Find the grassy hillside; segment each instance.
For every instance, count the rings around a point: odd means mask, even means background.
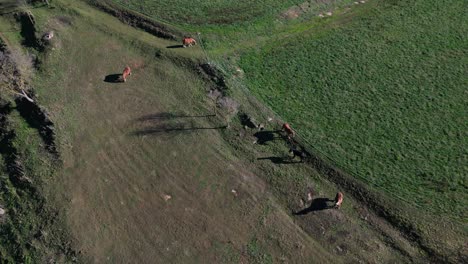
[[[467,115],[466,104],[467,44],[468,22],[464,16],[467,6],[461,1],[378,1],[376,5],[368,8],[367,13],[338,28],[329,30],[321,34],[307,34],[272,44],[269,48],[250,51],[241,57],[241,66],[246,74],[251,90],[293,125],[309,144],[343,168],[357,177],[389,194],[436,214],[445,214],[460,219],[466,219],[467,193]]]
[[[232,20],[241,20],[243,25],[226,25],[212,14],[213,24],[184,26],[184,30],[202,28],[212,35],[201,34],[212,44],[209,55],[215,57],[258,46],[258,50],[247,50],[241,61],[247,72],[237,71],[233,60],[221,61],[229,70],[215,84],[205,69],[221,62],[205,65],[206,54],[199,46],[185,49],[176,47],[179,42],[161,39],[125,24],[125,17],[112,17],[81,1],[53,0],[51,8],[40,6],[30,10],[34,18],[35,36],[10,15],[0,19],[1,37],[19,48],[26,38],[33,39],[53,29],[54,39],[42,49],[22,48],[37,56],[36,75],[32,82],[39,104],[45,108],[54,124],[56,135],[55,142],[60,154],[60,164],[51,165],[33,123],[26,122],[23,118],[35,119],[17,108],[8,116],[14,121],[12,128],[18,134],[17,143],[23,154],[28,172],[38,172],[32,185],[41,187],[44,205],[55,210],[28,215],[27,221],[35,225],[22,224],[22,219],[9,225],[22,230],[15,233],[18,246],[0,246],[1,256],[11,257],[9,262],[64,262],[66,258],[78,258],[84,262],[195,263],[400,263],[457,262],[465,257],[463,234],[451,221],[435,227],[433,221],[403,205],[393,205],[393,196],[382,195],[352,181],[335,184],[329,182],[327,168],[318,171],[311,163],[292,160],[288,154],[289,146],[276,130],[282,119],[244,89],[246,73],[248,82],[259,97],[266,100],[266,93],[292,94],[280,89],[261,92],[267,77],[283,84],[286,74],[293,65],[284,62],[291,59],[301,62],[289,48],[306,55],[305,47],[292,45],[299,34],[304,44],[313,43],[321,32],[322,40],[331,35],[329,22],[338,27],[343,20],[332,18],[307,20],[306,14],[295,20],[277,19],[282,6],[272,2],[276,9],[261,9],[258,19],[251,14],[234,13]],[[328,210],[337,191],[345,192],[345,202],[340,210]],[[308,122],[299,123],[288,111],[278,112],[299,127],[300,136],[306,135]],[[129,65],[133,73],[126,83],[109,81]],[[223,88],[228,96],[214,102],[213,89]],[[253,117],[255,123],[262,123],[266,129],[249,128],[245,116]],[[293,98],[268,102],[277,111]],[[161,6],[180,10],[197,2],[171,6],[163,1]],[[302,92],[294,105],[306,105],[307,93]],[[377,18],[379,9],[359,5],[358,12],[373,10]],[[230,9],[236,4],[221,0],[218,7]],[[41,227],[51,228],[55,233],[34,232]],[[8,233],[0,231],[0,241],[9,241]],[[349,18],[357,14],[346,9],[339,10]],[[6,205],[8,218],[16,205],[11,203]],[[348,1],[327,1],[324,8]],[[35,198],[22,197],[26,205]],[[140,2],[154,8],[153,2]],[[4,161],[0,161],[0,169],[5,169]],[[270,51],[279,55],[271,59]]]
[[[404,202],[437,214],[441,213],[460,219],[465,218],[467,178],[465,177],[467,156],[464,137],[466,114],[463,88],[466,84],[466,60],[466,41],[467,23],[461,10],[466,10],[466,4],[460,1],[415,2],[399,1],[386,2],[377,1],[351,6],[351,10],[340,8],[352,2],[336,1],[287,2],[275,4],[255,2],[257,15],[253,16],[241,11],[243,3],[213,2],[202,4],[184,1],[167,9],[153,3],[132,1],[114,1],[122,6],[141,12],[158,20],[168,20],[189,30],[201,31],[207,48],[213,57],[228,54],[235,50],[242,55],[240,65],[246,73],[249,88],[280,115],[291,121],[310,144],[338,165],[365,182],[382,190]],[[298,17],[292,20],[284,19],[285,12],[299,6]],[[326,10],[332,10],[337,16],[321,19],[310,17]],[[215,7],[226,11],[207,13],[196,10]],[[200,13],[201,20],[180,19],[185,12],[191,18]],[[222,23],[215,22],[221,15],[236,18]],[[456,202],[462,196],[462,202]]]
[[[352,209],[354,202],[350,199],[342,211],[329,210],[321,214],[312,214],[296,220],[291,217],[290,208],[299,209],[298,202],[309,186],[313,186],[316,195],[332,197],[336,189],[327,183],[310,178],[317,173],[306,166],[285,166],[280,168],[268,160],[260,162],[256,158],[272,155],[271,148],[254,148],[250,153],[240,152],[244,146],[252,147],[251,134],[239,139],[241,125],[236,122],[230,130],[225,129],[224,109],[220,109],[217,116],[213,116],[213,101],[206,95],[212,84],[202,78],[195,68],[202,53],[200,49],[165,49],[177,43],[159,39],[123,24],[116,19],[79,2],[73,3],[56,1],[57,9],[34,9],[38,27],[42,30],[54,29],[57,37],[54,46],[41,55],[42,64],[34,82],[42,105],[48,109],[57,129],[59,145],[63,158],[63,167],[56,181],[47,185],[51,200],[65,215],[66,225],[73,237],[73,244],[87,262],[166,262],[189,263],[197,262],[222,263],[273,263],[281,261],[304,262],[312,258],[321,263],[339,263],[347,259],[391,260],[401,261],[407,258],[383,239],[379,232],[364,223]],[[104,83],[105,76],[119,73],[127,64],[134,70],[127,83]],[[414,256],[423,257],[400,236],[397,240]],[[376,256],[362,252],[362,246],[368,251],[379,252]],[[284,154],[287,150],[285,145],[278,144],[278,149]],[[224,140],[225,136],[231,139],[235,148]],[[297,225],[303,225],[313,231],[305,231]],[[353,236],[345,230],[353,229]]]

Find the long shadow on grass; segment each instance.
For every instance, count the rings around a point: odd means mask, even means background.
[[[134,132],[131,134],[135,136],[154,135],[168,133],[176,133],[193,132],[199,130],[213,130],[226,129],[227,127],[228,126],[210,127],[189,127],[165,125],[159,125],[157,126],[140,130]]]
[[[143,116],[137,119],[138,121],[146,123],[150,122],[151,125],[147,127],[133,132],[132,135],[137,136],[151,135],[166,134],[180,134],[193,132],[201,130],[211,130],[226,129],[228,126],[203,126],[195,123],[193,118],[206,118],[210,117],[215,116],[214,114],[202,115],[190,115],[174,113],[164,112],[153,114]]]
[[[271,156],[273,157],[267,157],[257,158],[257,160],[269,160],[275,164],[287,164],[302,163],[300,162],[299,162],[291,160],[291,158],[287,157],[277,157]]]
[[[215,114],[199,115],[190,115],[175,113],[166,112],[162,112],[160,113],[152,114],[143,116],[137,119],[139,121],[161,120],[173,119],[180,118],[199,118],[212,117],[216,116]]]
[[[334,201],[333,200],[326,198],[318,198],[314,199],[309,207],[297,212],[292,213],[295,215],[305,215],[311,212],[329,209],[333,207],[329,205],[328,206],[328,202]]]

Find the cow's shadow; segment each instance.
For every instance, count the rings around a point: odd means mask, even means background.
[[[307,214],[311,212],[324,210],[333,208],[333,205],[330,205],[329,202],[331,202],[335,201],[328,198],[317,198],[313,200],[312,200],[311,204],[309,207],[297,212],[292,213],[295,215],[303,215]]]
[[[123,82],[122,75],[123,74],[112,74],[105,76],[104,82],[113,83],[118,83]]]
[[[169,49],[179,48],[183,48],[185,46],[181,45],[173,45],[165,47]]]
[[[264,145],[267,143],[267,142],[276,140],[281,138],[278,136],[277,135],[278,131],[259,131],[254,134],[254,138],[255,136],[257,139],[257,144]]]

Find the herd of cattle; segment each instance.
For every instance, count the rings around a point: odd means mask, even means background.
[[[282,127],[282,129],[286,134],[287,139],[290,140],[295,136],[295,132],[288,123],[284,123]],[[184,48],[189,47],[190,47],[197,44],[196,40],[194,38],[190,37],[187,37],[183,38],[182,43]],[[334,202],[334,208],[339,209],[343,201],[343,194],[342,192],[338,192],[335,197]],[[303,151],[299,151],[294,148],[290,148],[290,153],[292,153],[294,158],[297,156],[301,158],[301,162],[304,156],[304,152]],[[126,82],[127,77],[131,75],[131,69],[128,65],[124,69],[122,74],[122,78],[123,82]]]

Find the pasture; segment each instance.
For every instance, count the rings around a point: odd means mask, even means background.
[[[467,75],[466,54],[466,37],[468,25],[463,13],[464,4],[459,1],[434,1],[390,2],[378,1],[365,14],[338,28],[330,29],[315,36],[316,32],[301,35],[269,45],[269,49],[258,49],[247,52],[241,57],[240,66],[245,71],[249,88],[276,112],[293,124],[304,139],[319,152],[359,179],[405,203],[412,204],[435,215],[443,214],[459,220],[466,219],[467,186],[466,95]]]
[[[41,214],[34,211],[9,226],[33,226],[14,231],[16,247],[0,247],[0,255],[10,262],[64,261],[66,253],[75,252],[79,262],[199,263],[345,263],[362,261],[371,263],[454,262],[465,257],[464,239],[466,232],[459,225],[467,199],[463,162],[465,158],[460,102],[465,102],[459,88],[463,81],[464,63],[454,58],[463,55],[461,34],[466,27],[454,27],[449,22],[460,7],[452,6],[450,18],[438,17],[438,28],[433,20],[407,15],[415,10],[425,10],[426,14],[438,14],[440,7],[422,2],[385,4],[381,1],[351,9],[344,9],[352,1],[310,1],[297,19],[284,18],[286,10],[297,10],[302,1],[159,1],[112,1],[181,30],[203,33],[204,47],[174,48],[181,42],[162,39],[130,26],[82,1],[54,0],[53,8],[39,7],[31,10],[38,33],[54,30],[56,38],[44,52],[22,47],[39,58],[36,73],[32,82],[40,105],[45,108],[54,124],[61,164],[51,163],[38,134],[16,108],[8,116],[17,135],[15,146],[20,150],[28,171],[40,188],[37,195],[50,211]],[[288,154],[289,146],[277,131],[284,119],[291,123],[302,141],[368,186],[369,195],[355,192],[341,182],[334,182],[312,164],[291,160]],[[202,70],[207,58],[223,72],[227,86],[223,103],[213,99],[213,88],[220,88]],[[20,47],[24,38],[15,19],[0,19],[1,36],[12,45]],[[340,210],[326,208],[337,191],[344,191],[345,199]],[[133,69],[126,83],[113,82],[127,65]],[[319,19],[316,14],[334,7],[337,16]],[[245,124],[245,115],[266,127],[263,131]],[[10,196],[0,189],[0,206]],[[430,217],[439,213],[445,214],[438,223]],[[456,181],[447,181],[444,171],[452,173]],[[5,167],[5,152],[1,152],[0,169]],[[46,227],[46,234],[35,234],[38,227]],[[27,203],[17,211],[24,212],[33,207]],[[406,25],[417,25],[422,31],[409,30]],[[359,196],[378,197],[378,201],[368,201]],[[389,211],[377,209],[369,205],[378,203]],[[0,241],[6,241],[4,233],[0,232]],[[19,202],[13,200],[8,206],[16,206]]]
[[[363,207],[350,197],[340,211],[328,210],[293,218],[291,212],[303,210],[307,192],[312,187],[315,197],[333,197],[337,187],[319,178],[314,170],[303,164],[276,164],[271,162],[272,156],[282,161],[288,148],[278,140],[265,146],[252,144],[254,131],[244,129],[235,115],[231,116],[231,128],[226,129],[227,113],[221,108],[213,113],[213,101],[208,95],[211,83],[199,74],[197,66],[204,54],[198,47],[187,49],[167,49],[178,42],[163,40],[130,27],[82,2],[55,1],[56,9],[40,8],[33,10],[38,31],[53,29],[57,37],[56,42],[44,53],[39,53],[41,64],[33,81],[41,105],[45,107],[54,122],[62,163],[50,177],[39,176],[44,182],[41,193],[47,204],[59,211],[56,229],[62,230],[82,262],[173,262],[184,263],[203,262],[231,263],[235,262],[272,263],[281,261],[304,262],[312,258],[322,263],[338,263],[350,259],[401,261],[408,257],[393,248],[399,247],[415,258],[425,257],[406,238],[396,233],[390,234],[395,242],[387,243],[377,227],[365,224],[353,207]],[[120,74],[126,65],[132,67],[132,74],[125,83],[106,82],[106,76]],[[242,105],[243,111],[251,111],[263,119],[272,114],[252,102]],[[24,259],[39,261],[55,256],[25,253]],[[22,37],[12,32],[4,35],[13,43],[19,43]],[[385,223],[369,212],[367,221],[375,221],[375,225],[386,227]],[[59,243],[58,238],[52,237],[52,243]],[[364,252],[380,252],[376,256]],[[267,128],[275,129],[273,124]]]
[[[247,79],[234,81],[232,85],[247,88],[278,115],[293,124],[302,139],[319,155],[367,185],[396,201],[396,206],[409,207],[412,217],[427,216],[417,225],[424,226],[433,217],[443,215],[446,223],[461,227],[466,219],[467,194],[466,111],[466,47],[467,21],[462,10],[466,10],[466,5],[459,1],[370,1],[357,5],[350,1],[331,1],[329,6],[318,6],[294,19],[282,19],[285,10],[295,10],[288,8],[271,9],[253,19],[241,19],[242,23],[218,25],[200,22],[189,25],[181,21],[172,22],[194,32],[201,31],[209,57],[214,60],[228,72],[234,72],[236,62]],[[127,1],[123,6],[139,10],[156,19],[164,19],[164,15],[134,7]],[[333,17],[318,18],[317,13],[333,10]],[[433,227],[422,227],[429,235]],[[205,16],[206,22],[214,16]]]

